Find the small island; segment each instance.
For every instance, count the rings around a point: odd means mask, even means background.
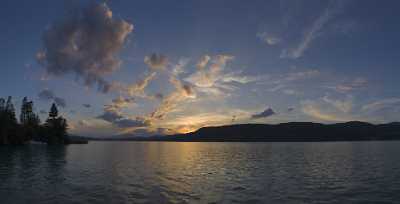
[[[21,108],[19,121],[17,120],[15,108],[10,95],[6,100],[0,97],[0,144],[6,145],[7,144],[18,145],[31,143],[32,141],[52,145],[79,144],[83,144],[87,143],[87,140],[73,138],[68,135],[67,130],[68,126],[67,121],[64,117],[58,115],[58,110],[55,103],[52,104],[46,121],[42,124],[38,115],[34,111],[34,105],[32,101],[28,101],[27,97],[23,97]]]

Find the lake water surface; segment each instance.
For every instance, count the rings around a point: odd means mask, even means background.
[[[30,145],[18,147],[0,147],[0,203],[400,203],[400,142],[337,142],[315,143],[184,143],[162,142],[92,142],[87,145],[72,145],[65,147],[49,147],[45,145]]]

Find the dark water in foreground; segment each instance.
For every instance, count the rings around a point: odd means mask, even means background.
[[[400,203],[400,142],[361,142],[305,143],[195,143],[131,142],[92,142],[88,145],[71,145],[67,147],[49,147],[42,145],[33,145],[21,147],[0,147],[0,203],[6,203],[268,203]]]

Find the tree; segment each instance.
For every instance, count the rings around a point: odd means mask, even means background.
[[[27,122],[27,109],[28,101],[27,97],[24,97],[22,103],[21,108],[20,119],[20,123],[22,124],[26,124]]]
[[[5,109],[5,100],[2,98],[0,98],[0,112],[3,112]]]
[[[40,120],[38,114],[34,113],[34,105],[32,101],[29,101],[27,97],[24,97],[22,101],[19,124],[17,120],[14,106],[12,102],[12,97],[10,96],[5,100],[0,97],[0,144],[23,144],[33,139],[37,141],[47,142],[49,144],[69,144],[69,139],[67,132],[68,125],[66,119],[58,115],[58,111],[57,106],[53,103],[50,109],[49,116],[44,125],[40,125]]]
[[[2,122],[1,127],[2,125],[1,132],[1,143],[4,144],[20,144],[21,142],[20,138],[19,140],[18,130],[19,132],[17,120],[16,118],[14,105],[13,105],[11,96],[9,96],[1,114],[1,118]]]
[[[46,137],[46,142],[49,144],[64,144],[68,143],[67,126],[68,128],[67,121],[62,116],[58,116],[58,111],[57,107],[55,103],[53,103],[50,109],[49,116],[47,120],[46,121],[45,127]]]
[[[12,102],[12,98],[10,95],[7,100],[5,110],[8,118],[10,122],[16,124],[17,122],[15,111],[15,110],[14,106]]]
[[[49,114],[49,118],[52,118],[53,119],[57,118],[58,114],[58,110],[56,105],[57,104],[53,103],[50,110]]]
[[[2,98],[0,98],[0,144],[6,144],[7,142],[6,124],[6,120],[5,105],[5,100]]]
[[[40,120],[38,115],[34,113],[33,103],[32,101],[28,101],[27,97],[24,97],[22,102],[21,109],[20,117],[20,121],[22,128],[21,132],[22,132],[20,140],[25,141],[30,140],[34,138],[38,138],[39,132],[39,130]]]

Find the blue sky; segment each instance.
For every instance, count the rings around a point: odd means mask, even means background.
[[[7,1],[0,9],[0,24],[3,28],[0,37],[2,43],[0,66],[3,72],[0,76],[0,96],[12,95],[18,107],[24,95],[34,100],[37,112],[45,112],[54,100],[60,103],[63,115],[69,119],[70,131],[76,134],[103,136],[122,134],[145,135],[192,131],[203,126],[237,123],[275,123],[293,121],[312,121],[328,123],[359,120],[377,123],[398,121],[400,113],[399,69],[400,28],[398,24],[398,1],[291,1],[287,0],[265,1],[140,1],[116,0],[105,3],[100,1]]]

